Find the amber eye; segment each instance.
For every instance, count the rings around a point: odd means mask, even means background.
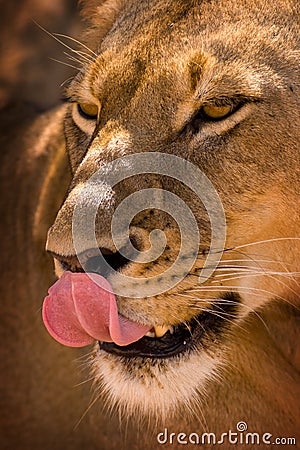
[[[85,118],[91,120],[93,120],[97,119],[98,115],[98,106],[94,104],[85,103],[81,103],[77,105],[79,114]]]
[[[205,116],[209,119],[215,120],[219,120],[224,118],[232,112],[233,112],[235,108],[231,105],[217,105],[212,104],[208,105],[205,105],[201,108]]]

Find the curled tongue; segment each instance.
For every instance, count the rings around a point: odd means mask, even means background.
[[[62,276],[49,290],[49,294],[44,300],[42,313],[45,326],[52,337],[62,344],[73,347],[82,347],[91,343],[95,340],[110,342],[114,342],[122,347],[138,340],[146,334],[150,327],[135,323],[118,314],[116,301],[110,285],[107,280],[98,274],[90,273],[79,273],[65,272]]]

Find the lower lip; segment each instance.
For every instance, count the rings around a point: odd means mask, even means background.
[[[162,338],[153,338],[145,336],[138,341],[126,346],[119,346],[111,342],[100,342],[100,349],[108,353],[127,358],[135,358],[139,357],[144,358],[159,359],[175,357],[203,346],[204,340],[206,340],[208,345],[214,341],[218,342],[218,338],[228,327],[228,317],[232,323],[237,316],[238,306],[241,299],[238,294],[227,292],[219,303],[217,298],[209,312],[204,311],[193,319],[187,324],[182,324],[174,327],[174,331],[172,334],[168,331]]]

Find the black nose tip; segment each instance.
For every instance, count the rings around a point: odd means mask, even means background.
[[[105,277],[107,277],[113,270],[116,271],[120,270],[123,267],[130,261],[117,251],[118,252],[113,252],[109,250],[100,248],[101,254],[93,257],[89,258],[84,265],[85,271],[90,272],[97,273]]]
[[[105,248],[101,248],[99,249],[90,249],[80,255],[63,256],[50,252],[54,258],[59,261],[63,269],[73,272],[92,272],[107,277],[113,270],[118,271],[130,261],[117,251],[113,252]]]

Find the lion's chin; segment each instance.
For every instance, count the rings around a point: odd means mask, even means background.
[[[111,408],[116,408],[121,416],[135,418],[149,418],[158,422],[162,422],[173,417],[179,411],[183,414],[196,410],[195,405],[202,406],[198,404],[204,396],[208,381],[217,379],[218,369],[221,365],[222,359],[218,352],[210,352],[203,349],[194,349],[172,357],[164,358],[159,358],[135,356],[128,357],[105,351],[99,345],[93,358],[93,373],[95,380],[100,386],[101,393]]]

